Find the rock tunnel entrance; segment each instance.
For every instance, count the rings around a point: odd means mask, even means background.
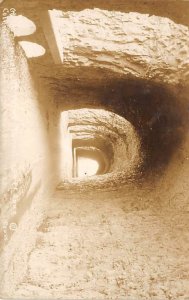
[[[62,176],[62,181],[70,181],[75,178],[75,179],[84,177],[88,178],[90,175],[91,179],[98,184],[99,177],[104,183],[111,182],[115,175],[114,182],[117,175],[121,173],[124,178],[135,176],[143,163],[143,154],[141,148],[141,141],[134,127],[124,118],[110,111],[103,109],[85,109],[78,109],[65,111],[61,113],[62,134],[61,138],[62,142],[62,168],[64,172]],[[65,172],[65,167],[68,170]]]
[[[65,108],[71,108],[64,111],[62,115],[67,114],[67,120],[63,122],[66,127],[66,135],[62,140],[66,141],[69,134],[71,141],[71,145],[70,150],[79,147],[94,147],[100,150],[106,166],[104,170],[96,173],[100,175],[98,185],[97,182],[97,177],[91,178],[98,186],[104,186],[103,179],[109,185],[124,184],[130,180],[136,183],[147,178],[160,178],[166,168],[185,137],[186,132],[185,129],[187,122],[187,109],[182,98],[175,89],[164,85],[151,83],[143,80],[133,79],[119,79],[115,77],[114,81],[108,80],[98,87],[98,91],[101,93],[93,105],[86,98],[81,102],[80,97],[70,104],[64,103]],[[72,165],[67,178],[76,178],[76,171],[73,171],[73,153],[70,159]],[[69,155],[65,154],[63,160],[65,159],[67,164]],[[67,177],[62,177],[62,183],[58,185],[64,187],[63,180]],[[79,86],[80,91],[84,88]],[[92,75],[94,70],[90,69]],[[68,144],[66,148],[68,151]]]

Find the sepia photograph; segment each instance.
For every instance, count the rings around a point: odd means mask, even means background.
[[[189,0],[0,0],[0,300],[189,300]]]

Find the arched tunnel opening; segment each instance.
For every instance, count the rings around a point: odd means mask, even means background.
[[[121,181],[117,181],[117,185],[123,185],[127,182],[138,184],[143,181],[161,179],[161,177],[166,171],[174,155],[182,144],[185,138],[187,125],[188,113],[187,106],[179,92],[179,88],[175,89],[174,87],[142,80],[125,78],[119,79],[115,77],[114,80],[103,80],[98,87],[98,98],[92,103],[86,98],[82,99],[78,98],[70,103],[63,103],[67,110],[70,108],[70,122],[69,129],[81,138],[77,140],[82,146],[82,139],[85,145],[90,146],[96,146],[95,141],[106,156],[109,163],[108,173],[117,172],[118,178],[122,171]],[[137,147],[138,157],[134,159],[138,168],[134,167],[132,171],[124,170],[125,162],[130,160],[132,156],[128,157],[124,151],[124,147],[129,148],[128,144],[132,149],[128,151],[135,153]],[[116,157],[121,162],[119,167],[114,170],[113,162]],[[82,87],[78,86],[86,93],[86,89],[82,81]],[[132,135],[128,128],[128,123],[134,133]],[[113,149],[118,146],[119,142],[121,146],[119,150]],[[92,74],[96,71],[91,69],[90,72]],[[94,133],[90,138],[90,132]]]
[[[61,115],[62,121],[67,120],[66,130],[62,130],[63,136],[60,138],[62,139],[63,155],[67,150],[67,155],[62,157],[62,168],[68,167],[67,174],[74,174],[73,178],[67,177],[63,179],[70,180],[71,183],[74,176],[77,183],[76,178],[86,175],[86,179],[92,180],[98,185],[101,180],[105,189],[107,185],[112,184],[116,185],[120,184],[119,180],[117,176],[121,175],[123,179],[123,183],[126,182],[129,177],[134,179],[138,174],[143,164],[143,152],[142,152],[140,139],[134,127],[124,118],[112,112],[102,109],[85,109],[87,108],[64,111]],[[90,162],[96,165],[96,172],[92,172],[90,175],[94,175],[94,178],[88,178],[89,174],[89,168],[87,172],[87,166],[90,167],[89,158],[94,160]],[[59,188],[63,187],[65,183],[60,183]],[[65,138],[69,133],[69,141]],[[112,179],[112,173],[116,177]],[[70,159],[70,163],[68,163],[68,159]]]
[[[90,139],[89,137],[86,139],[74,139],[72,142],[72,153],[73,159],[72,176],[75,177],[91,176],[96,175],[101,175],[107,173],[110,167],[110,162],[108,159],[107,155],[104,150],[104,146],[103,148],[99,147],[99,143],[94,139]]]
[[[96,148],[86,147],[78,147],[74,149],[75,155],[75,161],[76,161],[74,165],[75,177],[91,176],[99,174],[103,174],[103,166],[104,160],[103,162],[102,156]]]

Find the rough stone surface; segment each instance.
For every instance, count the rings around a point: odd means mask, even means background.
[[[22,297],[34,298],[79,299],[121,299],[186,300],[189,293],[188,276],[188,263],[187,256],[188,250],[187,215],[183,212],[175,214],[175,210],[160,207],[158,202],[154,202],[152,192],[146,195],[146,191],[132,189],[107,193],[100,192],[69,194],[69,192],[59,192],[55,194],[50,203],[46,218],[39,228],[35,247],[29,256],[28,272],[22,284],[17,287],[13,298]]]
[[[22,279],[26,270],[28,254],[35,243],[35,230],[37,225],[41,220],[46,199],[52,192],[57,177],[57,173],[53,171],[53,166],[56,165],[55,156],[50,155],[50,151],[57,148],[48,144],[57,136],[54,132],[57,128],[57,113],[56,106],[52,106],[52,101],[43,90],[40,81],[36,89],[35,83],[30,73],[28,63],[21,48],[15,42],[12,35],[5,25],[1,29],[1,66],[0,93],[1,139],[0,162],[1,166],[0,175],[0,209],[0,237],[1,241],[0,256],[0,279],[1,284],[0,289],[1,297],[5,297],[14,289],[14,285]],[[48,121],[47,114],[48,110],[52,112]]]
[[[189,29],[185,26],[176,24],[167,18],[164,18],[135,13],[124,13],[97,9],[91,10],[87,9],[80,12],[71,12],[51,11],[51,17],[52,23],[56,29],[58,35],[57,39],[61,41],[59,50],[63,55],[63,63],[72,66],[85,66],[105,68],[115,71],[121,74],[131,74],[140,78],[151,78],[159,81],[172,83],[185,82],[189,75],[188,70],[189,63],[188,59],[189,51]]]

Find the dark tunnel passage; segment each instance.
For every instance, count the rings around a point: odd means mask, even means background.
[[[143,168],[144,175],[145,174],[152,171],[158,172],[165,167],[169,162],[173,153],[177,150],[184,137],[186,115],[184,112],[184,108],[176,96],[169,90],[172,89],[161,85],[150,83],[152,82],[134,81],[129,80],[127,81],[118,81],[111,84],[109,90],[105,94],[105,99],[110,99],[111,103],[110,107],[114,109],[119,114],[131,122],[136,129],[142,141],[142,146],[145,157]]]
[[[146,80],[127,78],[119,78],[114,75],[113,79],[106,78],[104,73],[104,78],[100,78],[94,88],[94,78],[96,79],[96,70],[90,70],[90,74],[95,74],[92,81],[87,83],[83,82],[82,77],[76,73],[78,94],[81,92],[89,97],[78,98],[74,101],[70,102],[65,102],[63,107],[67,109],[93,108],[102,108],[113,112],[124,118],[132,124],[140,137],[141,141],[141,148],[143,159],[143,163],[136,177],[141,178],[145,176],[149,176],[153,174],[158,177],[163,171],[169,163],[173,154],[177,151],[184,138],[186,131],[188,112],[186,105],[182,98],[182,88],[178,85],[176,88],[168,85],[155,83]],[[75,91],[70,91],[70,97],[75,93]],[[82,74],[86,71],[84,67]],[[92,94],[88,91],[93,91]]]

